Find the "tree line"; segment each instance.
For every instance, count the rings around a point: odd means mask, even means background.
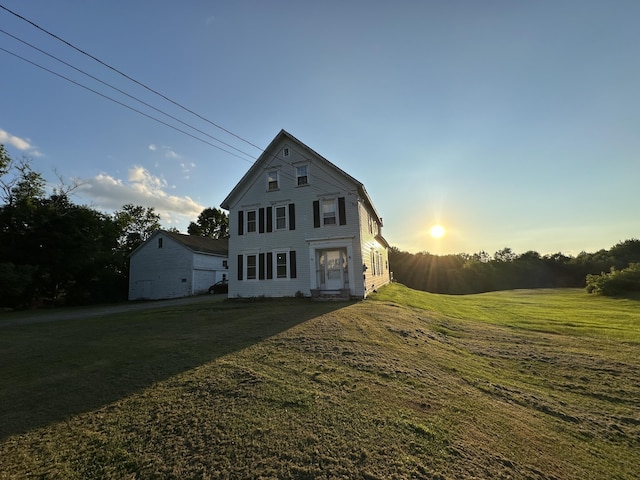
[[[106,303],[126,300],[128,292],[129,254],[161,227],[160,216],[152,209],[127,203],[110,215],[73,202],[71,197],[77,185],[65,185],[62,181],[47,194],[46,183],[41,174],[33,169],[28,159],[14,161],[0,143],[0,307],[9,308]],[[395,280],[415,289],[436,293],[463,294],[509,289],[532,288],[586,287],[589,292],[607,294],[640,289],[640,239],[630,239],[594,253],[582,252],[575,257],[559,253],[543,256],[532,250],[519,255],[507,247],[491,255],[485,252],[437,256],[427,252],[411,253],[390,247],[389,262]],[[188,234],[217,238],[229,238],[228,214],[215,208],[205,208],[188,228]]]
[[[532,250],[518,255],[509,248],[504,248],[491,255],[483,251],[473,254],[433,255],[427,252],[409,253],[392,246],[389,253],[389,262],[395,280],[411,288],[435,293],[456,294],[465,294],[501,290],[531,288],[556,288],[569,287],[580,288],[585,287],[589,277],[590,284],[612,280],[610,272],[626,271],[623,275],[615,274],[617,280],[630,278],[631,274],[628,270],[635,271],[633,265],[640,262],[640,239],[630,239],[618,243],[608,250],[603,249],[593,253],[582,252],[575,257],[557,253],[549,255],[542,255]],[[605,293],[612,290],[600,289],[593,287],[587,290],[594,293]],[[632,289],[640,290],[640,284],[636,284]],[[594,277],[602,277],[601,281]]]
[[[0,143],[0,308],[18,308],[61,305],[75,305],[113,302],[127,300],[129,255],[154,232],[161,227],[159,215],[151,208],[128,204],[111,214],[104,213],[84,205],[77,205],[70,199],[78,185],[65,185],[62,181],[47,194],[46,182],[40,173],[33,169],[29,159],[13,160]],[[223,211],[207,207],[189,227],[190,234],[220,238],[228,237],[228,218]]]

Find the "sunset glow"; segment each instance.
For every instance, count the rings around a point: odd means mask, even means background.
[[[444,227],[440,225],[435,225],[430,228],[430,235],[434,238],[440,238],[444,236],[446,232]]]

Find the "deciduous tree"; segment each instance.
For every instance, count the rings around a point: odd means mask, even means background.
[[[196,222],[191,222],[188,227],[188,234],[218,239],[223,238],[229,238],[229,222],[228,215],[223,211],[216,208],[205,208],[200,214]]]

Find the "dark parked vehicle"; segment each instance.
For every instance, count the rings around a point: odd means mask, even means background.
[[[209,294],[228,293],[228,279],[224,279],[210,286],[208,290]]]

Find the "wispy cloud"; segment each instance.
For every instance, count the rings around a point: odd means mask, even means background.
[[[185,175],[186,180],[190,178],[189,174],[197,165],[193,162],[186,161],[184,155],[177,153],[171,146],[161,145],[163,146],[158,146],[154,144],[150,144],[147,148],[151,151],[161,153],[163,157],[169,160],[173,160],[177,161],[182,171]],[[156,162],[156,166],[158,166],[158,162]]]
[[[147,207],[153,207],[161,217],[161,224],[183,227],[196,218],[205,207],[187,196],[168,195],[167,190],[172,188],[164,178],[152,175],[149,171],[140,166],[135,166],[129,169],[127,179],[123,180],[104,173],[83,181],[78,192],[80,196],[90,199],[96,209],[104,211],[112,211],[120,209],[124,204],[130,203]]]
[[[149,150],[154,152],[158,151],[162,152],[163,156],[168,159],[173,160],[183,160],[184,156],[174,151],[172,147],[163,145],[159,146],[151,143],[148,147]]]
[[[42,153],[38,151],[36,147],[32,145],[29,140],[15,136],[4,130],[0,128],[0,143],[3,144],[10,145],[17,149],[35,157],[39,157],[43,155]]]

